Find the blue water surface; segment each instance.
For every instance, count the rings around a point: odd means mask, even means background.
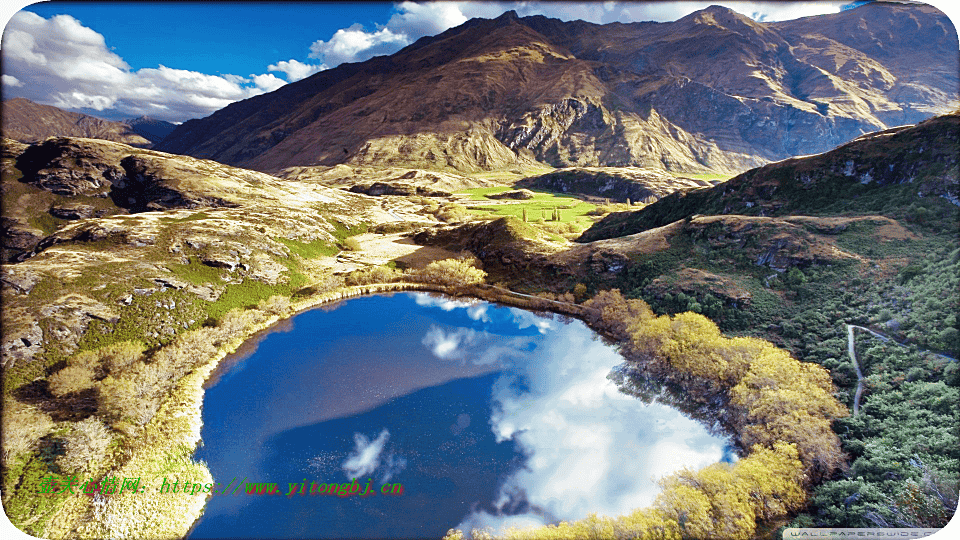
[[[570,322],[486,303],[465,303],[418,292],[357,298],[300,314],[252,340],[238,353],[224,360],[209,382],[204,402],[202,444],[196,456],[207,463],[221,492],[230,483],[231,493],[212,496],[189,538],[440,538],[451,528],[525,526],[582,518],[591,512],[619,514],[650,503],[658,490],[653,479],[681,468],[702,466],[730,455],[726,443],[676,411],[657,404],[647,405],[621,393],[605,376],[623,360],[579,321]],[[369,483],[375,495],[344,497],[308,494],[312,485],[350,483],[354,478],[364,491]],[[246,495],[245,483],[278,483],[278,495]],[[287,494],[307,482],[306,494]],[[384,484],[392,494],[379,493]]]

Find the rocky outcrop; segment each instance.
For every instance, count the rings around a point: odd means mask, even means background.
[[[566,168],[543,174],[526,178],[520,181],[515,185],[556,192],[578,194],[607,199],[618,202],[651,203],[669,194],[679,190],[695,189],[713,186],[711,182],[680,177],[658,170],[632,167],[608,168]]]
[[[534,198],[535,193],[527,189],[521,189],[517,190],[511,190],[499,193],[490,194],[486,196],[493,199],[528,200]]]
[[[450,197],[451,193],[439,190],[433,190],[423,186],[419,186],[408,183],[398,182],[374,182],[372,183],[363,183],[352,186],[347,190],[354,193],[360,193],[372,196],[393,195],[400,196]]]

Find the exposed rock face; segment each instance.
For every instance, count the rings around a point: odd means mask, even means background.
[[[144,136],[128,123],[110,121],[83,114],[70,112],[51,106],[38,104],[23,98],[16,98],[3,101],[3,120],[2,124],[4,136],[28,143],[38,142],[50,137],[78,137],[103,139],[139,147],[150,147],[156,140]],[[165,123],[172,128],[173,124]]]
[[[125,172],[118,162],[122,157],[122,149],[82,139],[50,139],[28,148],[17,159],[16,165],[23,175],[23,182],[58,195],[71,197],[81,195],[96,197],[108,197],[115,183],[125,177]]]
[[[671,23],[595,24],[506,14],[494,20],[475,19],[439,35],[423,39],[393,55],[324,71],[270,93],[232,104],[207,118],[183,123],[158,148],[267,171],[294,166],[385,165],[468,171],[515,168],[544,163],[554,166],[639,166],[677,171],[740,171],[789,156],[824,151],[862,134],[948,112],[957,101],[958,40],[951,22],[933,7],[912,4],[874,3],[832,15],[771,24],[760,23],[716,5]]]
[[[960,113],[953,113],[924,121],[914,126],[899,127],[866,135],[826,153],[786,160],[748,171],[713,188],[673,194],[637,212],[611,214],[585,232],[578,241],[590,241],[636,233],[700,214],[737,214],[775,216],[820,212],[830,207],[837,213],[843,212],[843,205],[855,204],[858,198],[877,190],[904,186],[893,206],[904,208],[925,197],[938,197],[960,207],[960,157],[957,152],[960,142]]]
[[[71,204],[56,205],[51,207],[49,212],[53,216],[60,219],[73,220],[90,218],[97,214],[96,210],[93,206],[84,204],[75,203]]]
[[[359,184],[350,187],[349,191],[356,193],[361,193],[373,196],[391,195],[402,196],[418,196],[441,197],[449,197],[451,193],[444,191],[434,190],[421,186],[417,186],[409,183],[395,182],[375,182]]]
[[[651,203],[677,190],[694,189],[713,186],[710,182],[679,177],[657,170],[633,167],[621,168],[566,168],[521,180],[516,185],[557,192],[572,193],[604,198],[619,202],[632,202]]]
[[[526,200],[532,199],[534,197],[534,193],[527,189],[521,189],[517,190],[511,190],[500,193],[487,195],[489,198],[496,199],[503,199]]]
[[[116,182],[110,196],[118,206],[128,208],[132,212],[178,208],[219,207],[237,207],[236,203],[217,197],[198,193],[186,186],[180,179],[181,170],[177,170],[179,164],[164,157],[131,155],[121,159],[120,164],[126,174]]]
[[[196,194],[188,179],[200,172],[190,170],[176,160],[158,153],[132,154],[130,147],[86,139],[50,139],[26,149],[15,162],[23,176],[21,181],[57,195],[72,197],[82,196],[111,199],[117,207],[127,209],[132,212],[176,208],[217,207],[230,206],[234,204],[222,198]],[[89,217],[94,214],[74,205],[71,211],[62,206],[52,209],[52,214],[63,219],[78,219],[84,215]]]

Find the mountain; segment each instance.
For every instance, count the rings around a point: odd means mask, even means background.
[[[126,123],[109,121],[83,114],[70,112],[51,106],[39,104],[23,98],[14,98],[2,101],[2,126],[3,136],[23,142],[33,143],[51,137],[78,137],[102,139],[127,144],[138,147],[150,147],[154,142]]]
[[[159,142],[168,135],[176,128],[175,124],[145,116],[124,120],[123,123],[129,126],[132,131],[137,134],[155,144]]]
[[[713,6],[673,22],[596,25],[581,21],[567,22],[538,16],[521,18],[511,11],[494,20],[474,19],[438,35],[421,39],[395,54],[327,70],[267,94],[234,103],[208,117],[183,123],[158,145],[158,149],[271,172],[292,166],[373,165],[473,171],[548,165],[556,167],[635,166],[687,172],[736,172],[795,155],[822,152],[860,135],[948,112],[957,102],[958,44],[956,31],[944,15],[932,7],[914,4],[872,3],[836,14],[768,24],[756,22],[727,8]]]
[[[748,171],[712,188],[673,193],[638,211],[611,214],[583,233],[579,241],[587,242],[638,233],[700,214],[729,214],[762,216],[815,215],[833,215],[869,211],[912,221],[938,221],[945,226],[955,226],[955,216],[936,216],[930,205],[949,208],[952,204],[932,204],[936,199],[960,206],[960,172],[957,149],[960,145],[960,111],[921,122],[914,126],[905,126],[868,134],[826,153],[789,159]]]

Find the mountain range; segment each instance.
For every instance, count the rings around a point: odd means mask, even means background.
[[[825,151],[864,133],[915,122],[948,111],[958,102],[957,33],[945,15],[926,5],[877,2],[838,13],[773,23],[760,23],[727,8],[712,6],[676,21],[601,25],[506,13],[495,19],[475,19],[435,36],[424,38],[394,54],[330,69],[266,94],[231,104],[208,117],[184,122],[156,148],[272,173],[292,166],[401,165],[468,172],[536,166],[637,166],[687,172],[736,172],[792,156]]]
[[[39,104],[24,98],[15,98],[2,101],[3,133],[5,137],[27,143],[39,142],[49,137],[73,137],[96,138],[127,144],[137,147],[150,148],[174,130],[175,124],[147,117],[139,117],[118,122],[106,120],[85,114],[67,111],[53,106]]]

